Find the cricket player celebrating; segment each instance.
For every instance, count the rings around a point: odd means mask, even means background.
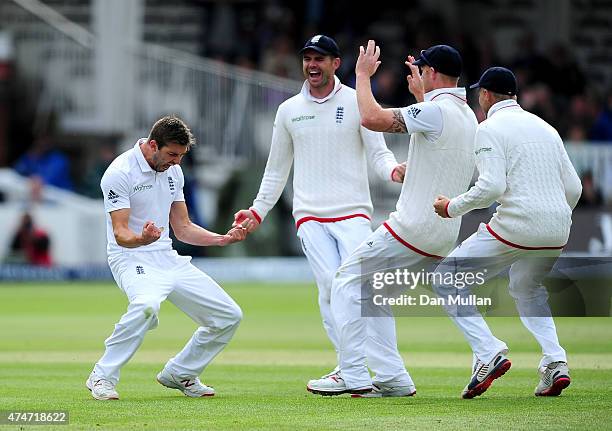
[[[466,102],[465,89],[456,87],[462,68],[462,60],[458,51],[448,45],[438,45],[422,51],[417,61],[410,55],[406,63],[411,71],[408,81],[409,89],[419,103],[399,109],[382,109],[372,94],[370,79],[379,66],[380,50],[371,39],[365,49],[361,47],[355,70],[357,78],[357,98],[363,125],[373,130],[411,134],[405,178],[396,208],[387,221],[365,240],[341,265],[333,282],[331,306],[339,336],[341,378],[325,378],[309,382],[307,389],[311,392],[324,395],[352,394],[373,397],[415,395],[416,388],[398,352],[395,331],[386,342],[393,345],[380,366],[388,372],[383,376],[370,377],[366,362],[371,363],[372,359],[364,348],[367,338],[380,335],[378,322],[386,320],[378,317],[369,318],[368,326],[361,313],[364,302],[373,308],[371,292],[362,292],[362,282],[376,272],[393,269],[376,265],[387,265],[390,259],[401,262],[401,266],[416,272],[430,266],[453,248],[459,232],[460,219],[449,221],[439,219],[430,209],[431,201],[444,190],[455,193],[467,191],[474,169],[473,140],[477,125],[476,117]],[[380,305],[377,315],[393,317],[388,306]]]
[[[191,132],[181,119],[171,116],[158,120],[151,130],[148,138],[139,140],[134,147],[116,158],[106,171],[101,181],[106,212],[109,266],[118,285],[127,296],[129,303],[127,311],[116,325],[113,334],[105,341],[106,349],[85,383],[94,398],[100,400],[119,399],[115,386],[119,380],[120,370],[138,349],[147,331],[156,327],[161,302],[168,299],[196,322],[200,326],[183,349],[169,361],[157,377],[159,384],[176,389],[191,397],[213,396],[214,389],[201,383],[198,376],[231,339],[239,324],[242,314],[240,308],[213,280],[190,263],[191,258],[180,256],[173,250],[169,232],[170,225],[179,240],[198,246],[225,245],[245,239],[250,222],[234,227],[225,236],[210,232],[190,222],[183,194],[184,177],[179,164],[194,142]]]
[[[565,350],[559,344],[555,326],[547,300],[547,291],[540,283],[552,267],[569,237],[572,211],[579,199],[581,192],[581,183],[569,159],[560,136],[554,128],[538,117],[522,109],[517,102],[517,84],[514,74],[506,68],[492,67],[484,72],[479,81],[470,88],[479,88],[479,103],[488,118],[479,125],[476,135],[475,148],[479,178],[470,190],[451,199],[441,195],[435,200],[434,209],[440,217],[451,220],[477,208],[487,208],[496,201],[500,203],[489,224],[481,224],[479,229],[451,253],[441,266],[448,262],[458,271],[470,270],[470,258],[488,257],[485,262],[488,279],[509,267],[509,291],[515,301],[522,322],[542,347],[543,355],[539,365],[541,379],[534,393],[539,396],[556,396],[571,383]],[[450,315],[469,343],[475,356],[472,378],[462,393],[463,398],[472,398],[485,392],[494,380],[504,374],[512,365],[506,357],[508,349],[505,343],[494,337],[480,313],[475,310],[469,317]],[[439,293],[445,291],[444,286],[434,286]]]
[[[335,73],[341,63],[339,47],[333,39],[324,35],[318,35],[309,39],[301,50],[305,81],[301,92],[281,104],[277,111],[269,156],[258,194],[249,210],[239,210],[235,215],[235,224],[247,218],[253,222],[252,230],[256,229],[281,196],[293,163],[295,163],[293,186],[293,213],[302,247],[314,274],[319,292],[318,299],[324,327],[330,340],[338,353],[338,336],[330,307],[331,288],[334,275],[340,264],[371,232],[370,218],[373,210],[370,196],[367,173],[367,158],[380,177],[388,181],[402,182],[406,165],[398,165],[391,151],[387,149],[382,133],[375,133],[361,126],[355,91],[340,82]],[[375,355],[384,356],[387,343],[384,339],[374,341]],[[388,331],[394,332],[393,322],[389,321],[386,327]],[[337,368],[327,375],[335,376]]]

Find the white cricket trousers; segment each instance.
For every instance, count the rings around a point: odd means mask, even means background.
[[[340,340],[340,368],[347,388],[354,389],[371,386],[372,379],[368,371],[368,365],[374,373],[374,382],[387,383],[399,386],[408,386],[414,384],[398,351],[395,321],[392,311],[389,306],[374,306],[371,289],[362,290],[362,282],[371,284],[373,273],[396,269],[395,264],[401,262],[401,267],[417,271],[433,265],[436,260],[412,251],[393,237],[385,227],[381,226],[374,232],[343,262],[334,279],[332,290],[331,306]],[[375,317],[362,317],[363,306],[375,311]]]
[[[127,311],[116,325],[112,335],[105,340],[106,350],[101,359],[95,364],[94,373],[116,384],[119,379],[121,367],[128,362],[141,344],[147,331],[157,326],[160,305],[166,298],[184,312],[200,326],[182,350],[165,365],[166,370],[180,377],[192,378],[200,375],[204,369],[232,338],[242,318],[241,309],[225,291],[213,280],[190,263],[191,257],[180,256],[172,249],[171,251],[127,252],[109,258],[109,266],[118,285],[127,296],[129,303]]]
[[[339,340],[331,307],[331,293],[333,279],[342,261],[347,258],[368,235],[372,233],[370,220],[362,217],[356,217],[334,222],[320,222],[313,220],[307,221],[300,225],[297,234],[301,242],[303,251],[313,272],[318,289],[318,301],[324,328],[338,355],[339,349]]]
[[[487,229],[485,224],[481,223],[478,230],[456,248],[441,262],[436,271],[445,271],[452,267],[455,271],[467,273],[486,269],[485,279],[491,279],[509,267],[509,293],[513,298],[522,323],[530,331],[542,348],[543,355],[539,367],[545,366],[552,362],[567,361],[565,350],[560,346],[555,326],[548,303],[548,295],[546,289],[541,283],[544,278],[550,271],[561,252],[560,249],[527,250],[507,245],[494,237]],[[470,345],[475,357],[486,363],[490,362],[500,351],[508,349],[506,343],[496,338],[492,333],[482,316],[475,308],[465,318],[454,310],[446,307],[452,320],[459,328]],[[453,287],[434,285],[434,289],[439,295],[446,296]],[[476,260],[481,267],[475,269],[470,258],[484,258]]]

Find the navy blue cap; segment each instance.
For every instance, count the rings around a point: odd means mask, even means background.
[[[300,54],[304,52],[309,49],[312,49],[322,54],[326,55],[330,55],[336,57],[340,57],[340,50],[336,42],[330,37],[323,35],[316,35],[311,38],[306,42],[304,46],[299,52]]]
[[[512,71],[503,67],[491,67],[484,72],[477,83],[470,86],[471,89],[477,88],[481,87],[493,92],[505,95],[516,95],[518,89],[516,77]]]
[[[413,64],[420,66],[428,65],[437,71],[446,75],[454,77],[458,77],[461,75],[462,67],[462,58],[458,51],[453,47],[446,45],[436,45],[424,50],[422,50],[418,59]]]

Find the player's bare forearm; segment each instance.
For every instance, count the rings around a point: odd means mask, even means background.
[[[219,246],[224,245],[224,235],[209,231],[189,221],[189,222],[177,226],[174,224],[172,225],[174,233],[177,239],[185,243],[198,246]]]
[[[154,222],[150,221],[146,221],[140,234],[137,233],[130,229],[128,224],[130,209],[128,208],[118,210],[110,212],[110,214],[114,237],[119,246],[127,248],[135,248],[153,243],[159,239],[163,228],[161,229],[156,226]]]
[[[407,133],[407,129],[404,118],[402,114],[400,109],[397,108],[389,110],[392,116],[391,123],[386,130],[382,130],[385,132],[392,133]]]
[[[128,228],[119,227],[121,228],[115,228],[114,231],[115,240],[119,246],[127,248],[136,248],[147,244],[144,240],[141,234],[137,234]]]
[[[367,75],[363,74],[357,76],[356,87],[358,104],[360,112],[362,125],[370,130],[381,132],[396,133],[407,133],[406,125],[400,109],[383,109],[377,102],[372,94],[370,80]]]
[[[378,122],[378,118],[382,109],[382,108],[375,99],[372,92],[369,74],[359,73],[356,77],[356,91],[358,106],[361,118],[362,125],[371,130],[376,130],[375,128]]]

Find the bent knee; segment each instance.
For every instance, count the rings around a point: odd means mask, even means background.
[[[235,325],[239,324],[243,318],[243,313],[241,309],[238,305],[234,303],[230,310],[229,319]]]
[[[156,318],[159,313],[160,307],[160,303],[158,300],[151,298],[136,298],[132,303],[131,301],[129,308],[136,310],[143,313],[145,319],[149,319]]]

